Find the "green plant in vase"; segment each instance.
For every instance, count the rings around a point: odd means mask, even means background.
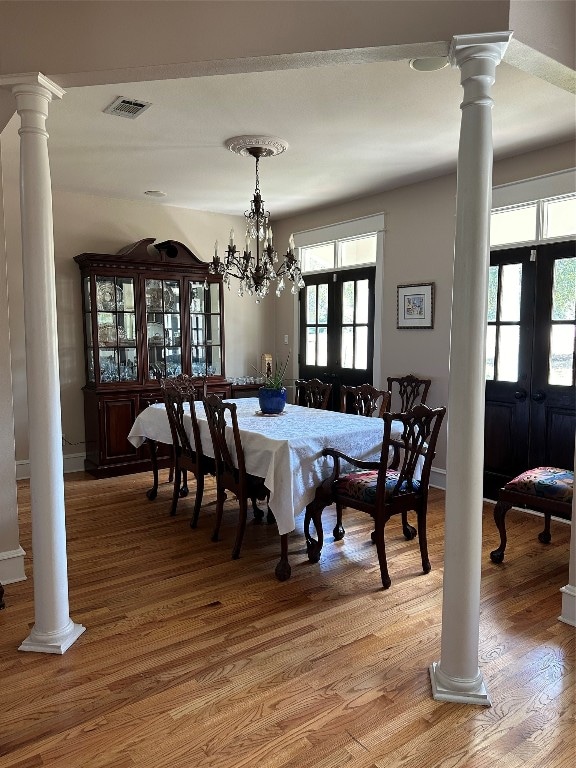
[[[276,361],[274,372],[266,376],[264,384],[259,390],[259,399],[260,409],[263,414],[278,414],[282,412],[286,404],[286,389],[284,385],[284,380],[290,356],[290,352],[285,361],[280,365]]]

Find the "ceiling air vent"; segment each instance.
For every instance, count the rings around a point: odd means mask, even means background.
[[[151,103],[139,100],[126,98],[122,97],[118,97],[102,111],[105,113],[132,119],[137,117],[151,105]]]

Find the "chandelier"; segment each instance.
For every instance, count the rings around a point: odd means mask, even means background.
[[[262,157],[268,157],[284,152],[288,145],[278,139],[254,136],[240,136],[227,140],[226,147],[237,154],[254,157],[256,164],[256,181],[254,193],[249,210],[245,211],[246,226],[244,250],[240,251],[236,246],[234,230],[230,231],[228,246],[221,258],[218,253],[218,240],[215,244],[214,256],[208,270],[212,274],[221,275],[224,283],[230,288],[231,277],[240,280],[238,295],[256,295],[256,304],[269,293],[270,288],[275,286],[276,295],[280,296],[284,289],[287,281],[292,283],[291,292],[295,295],[304,285],[299,261],[294,252],[294,238],[290,235],[288,249],[280,262],[273,243],[273,235],[270,223],[270,214],[266,209],[260,192],[259,173],[259,162]]]

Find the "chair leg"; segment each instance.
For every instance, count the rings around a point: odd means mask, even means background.
[[[221,524],[223,512],[224,504],[227,496],[223,489],[217,487],[217,498],[216,517],[216,521],[213,533],[211,539],[213,542],[217,542],[219,539],[219,532]]]
[[[182,485],[180,489],[180,497],[185,497],[188,495],[189,491],[187,481],[187,471],[183,469],[182,474]]]
[[[336,525],[333,530],[333,535],[336,542],[343,539],[345,535],[345,530],[342,523],[342,519],[343,505],[337,502],[336,507],[337,518]]]
[[[254,515],[255,521],[257,523],[261,523],[264,517],[264,513],[257,504],[256,496],[252,496],[251,499],[252,507]]]
[[[181,472],[180,468],[177,463],[174,468],[173,492],[170,510],[170,515],[175,517],[177,510],[178,498],[180,498],[180,494]]]
[[[391,581],[387,566],[387,561],[385,549],[384,534],[385,521],[381,518],[376,520],[376,525],[374,533],[378,556],[382,583],[384,589],[388,589],[391,585]]]
[[[237,529],[236,540],[232,552],[232,559],[238,559],[239,557],[246,526],[247,518],[247,500],[245,497],[239,499],[239,519]]]
[[[402,523],[403,533],[406,540],[411,540],[415,538],[417,534],[417,529],[408,523],[408,515],[407,511],[402,511]]]
[[[283,534],[281,537],[281,557],[275,569],[275,574],[278,580],[282,582],[288,580],[291,574],[291,567],[288,560],[288,553],[287,534]]]
[[[192,517],[190,523],[190,527],[194,529],[197,527],[198,519],[204,491],[204,483],[205,477],[200,468],[196,477],[196,491],[194,508]]]
[[[323,503],[313,500],[306,508],[304,524],[304,528],[308,558],[311,563],[316,563],[319,561],[323,544],[322,512],[325,506]],[[310,520],[314,524],[317,540],[312,537],[310,533]]]
[[[500,546],[496,549],[490,552],[490,557],[493,563],[502,563],[507,542],[507,538],[505,526],[505,515],[512,505],[510,503],[503,501],[498,501],[494,508],[494,520],[500,534]]]
[[[425,509],[417,513],[417,519],[419,544],[421,557],[423,573],[427,574],[431,571],[431,566],[429,558],[427,542],[427,523],[426,518],[427,510]]]
[[[538,536],[539,541],[544,544],[549,544],[551,540],[550,526],[551,518],[551,513],[544,513],[545,521],[545,525],[544,529]]]

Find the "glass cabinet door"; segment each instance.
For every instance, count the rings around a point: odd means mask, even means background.
[[[191,370],[193,376],[222,375],[222,346],[220,306],[220,287],[218,283],[208,283],[207,285],[203,282],[189,281],[190,310],[190,350]]]
[[[165,376],[172,377],[182,373],[182,336],[180,306],[180,282],[176,280],[167,280],[145,279],[146,326],[146,334],[148,350],[148,359],[149,377],[153,379],[158,371]]]
[[[130,277],[95,276],[97,346],[97,357],[95,353],[95,348],[90,317],[92,308],[89,286],[89,277],[84,282],[86,315],[85,319],[88,354],[88,381],[96,381],[95,363],[97,359],[100,383],[138,380],[138,363],[136,345],[136,323],[134,293],[134,280]]]

